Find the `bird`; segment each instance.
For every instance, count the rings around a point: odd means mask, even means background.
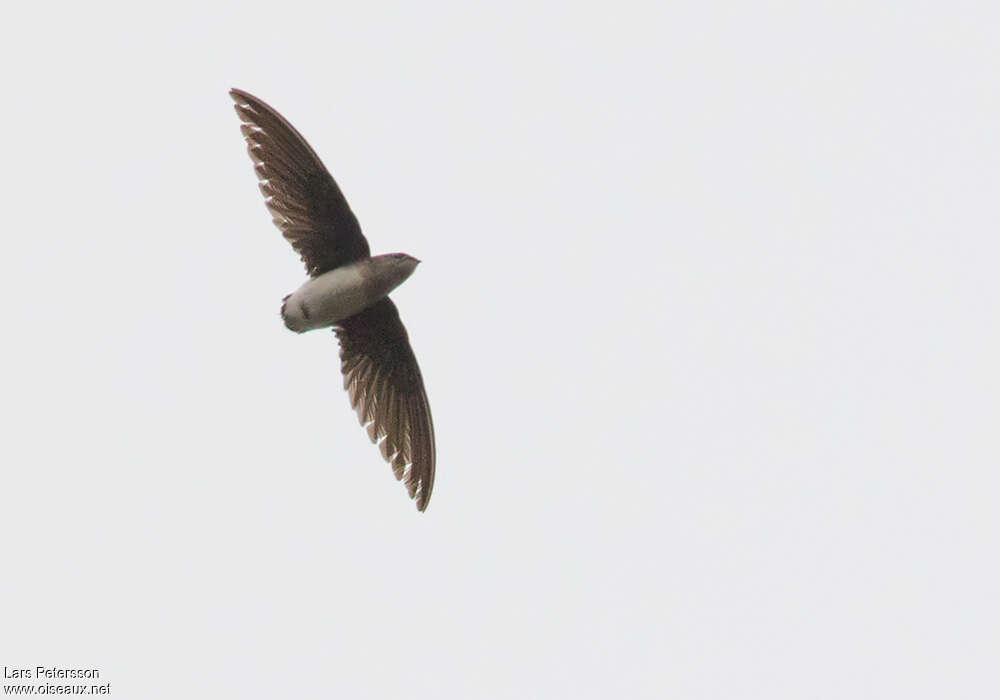
[[[396,306],[387,295],[410,276],[421,261],[402,252],[374,256],[356,218],[335,180],[300,133],[271,106],[249,93],[235,88],[229,90],[266,204],[274,223],[304,262],[309,279],[282,300],[281,316],[287,328],[298,333],[331,327],[339,343],[340,368],[351,405],[372,442],[378,445],[384,459],[390,464],[397,480],[403,481],[419,512],[426,510],[434,484],[436,452],[433,422],[421,372]]]

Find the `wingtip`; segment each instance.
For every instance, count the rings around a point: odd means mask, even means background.
[[[252,95],[240,89],[234,87],[229,90],[229,95],[234,101],[239,102],[245,102],[250,99],[254,99]]]
[[[430,496],[430,491],[426,489],[426,481],[420,485],[420,493],[415,497],[417,510],[420,512],[424,512],[429,504]]]

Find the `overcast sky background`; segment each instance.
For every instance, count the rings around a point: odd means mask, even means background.
[[[998,389],[1000,13],[995,2],[891,2],[494,3],[492,8],[444,3],[177,4],[171,9],[102,5],[20,6],[0,27],[3,68],[4,327],[0,664],[97,667],[117,698],[951,698],[995,695],[1000,637]],[[236,85],[274,105],[305,135],[338,180],[376,253],[406,251],[425,261],[394,295],[426,381],[437,433],[438,478],[428,512],[419,514],[357,423],[343,390],[333,333],[290,334],[277,316],[282,297],[302,283],[305,271],[264,208],[227,91]]]

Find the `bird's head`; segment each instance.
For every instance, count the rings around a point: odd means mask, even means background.
[[[388,291],[396,287],[412,275],[420,261],[405,253],[391,253],[373,257],[372,261],[379,277],[388,283]]]
[[[401,269],[406,271],[406,275],[407,277],[412,274],[421,261],[405,253],[392,253],[387,255],[393,262],[397,266]]]

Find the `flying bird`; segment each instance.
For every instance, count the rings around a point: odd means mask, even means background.
[[[265,102],[243,91],[234,88],[230,92],[266,204],[275,224],[303,260],[310,279],[282,301],[281,315],[287,328],[298,333],[331,326],[339,341],[341,370],[350,401],[373,443],[377,443],[398,480],[403,480],[419,511],[426,508],[431,495],[435,471],[435,442],[431,413],[419,367],[396,307],[387,295],[411,275],[420,261],[402,252],[371,256],[369,245],[342,192],[313,149],[289,122]]]

